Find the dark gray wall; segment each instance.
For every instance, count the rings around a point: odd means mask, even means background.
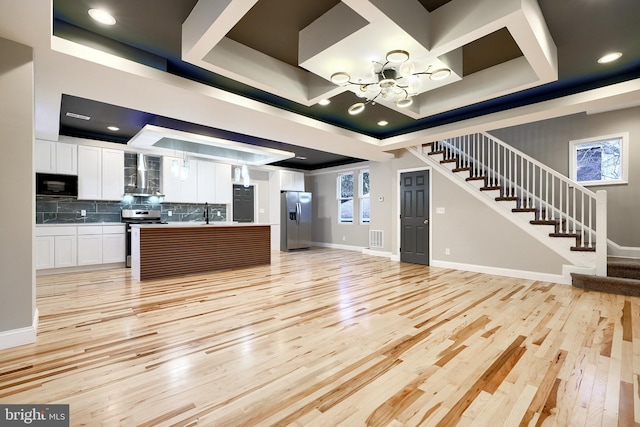
[[[0,209],[0,301],[0,335],[5,332],[32,326],[35,310],[35,272],[33,264],[34,206],[34,188],[35,176],[33,162],[34,132],[34,79],[33,52],[31,48],[0,38],[0,91],[5,101],[0,103],[0,150],[3,154],[3,161],[0,170],[0,195],[12,208]],[[0,338],[0,348],[4,343]]]
[[[623,247],[640,247],[640,221],[636,220],[640,213],[640,106],[622,110],[590,115],[586,114],[579,114],[542,121],[524,125],[491,131],[490,133],[508,144],[533,157],[539,161],[568,176],[569,172],[569,141],[624,132],[629,132],[629,179],[628,184],[588,187],[594,191],[602,189],[607,191],[608,203],[607,222],[609,239]]]

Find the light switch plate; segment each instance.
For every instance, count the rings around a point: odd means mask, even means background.
[[[436,210],[436,214],[445,214],[445,208],[443,207],[437,207]]]
[[[82,209],[84,210],[81,210],[81,217],[86,217],[86,210]]]

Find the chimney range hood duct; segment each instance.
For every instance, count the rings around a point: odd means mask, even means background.
[[[155,188],[151,184],[148,157],[142,153],[138,153],[136,159],[136,185],[134,188],[128,187],[126,194],[134,196],[152,196],[163,197],[164,195],[159,190],[159,188]],[[161,177],[158,170],[158,177]]]

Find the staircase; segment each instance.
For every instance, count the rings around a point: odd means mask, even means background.
[[[640,296],[640,259],[634,258],[608,257],[608,273],[606,277],[595,276],[575,273],[571,273],[573,286],[588,290],[631,296]]]
[[[448,178],[535,238],[569,262],[568,269],[582,276],[607,276],[606,191],[592,192],[501,141],[486,133],[477,133],[429,143],[407,149],[413,154],[440,171]]]

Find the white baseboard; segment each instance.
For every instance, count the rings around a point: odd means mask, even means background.
[[[362,251],[368,248],[357,246],[343,245],[331,243],[319,242],[311,242],[312,246],[316,246],[337,249],[355,251],[361,252]]]
[[[382,257],[389,258],[393,260],[394,255],[390,252],[374,250],[368,249],[370,248],[364,248],[363,250],[362,248],[362,253],[366,255],[377,256]]]
[[[432,260],[430,266],[452,269],[475,272],[523,279],[548,282],[562,284],[571,284],[571,276],[563,270],[563,274],[553,274],[518,270],[487,266],[466,264],[436,260]]]
[[[37,308],[36,308],[31,326],[7,331],[0,332],[0,350],[6,349],[19,346],[33,343],[36,341],[39,318],[39,313]]]
[[[126,263],[121,262],[119,263],[99,264],[84,266],[64,267],[60,268],[44,269],[36,270],[36,276],[43,276],[48,275],[69,273],[84,272],[112,269],[118,268],[122,268],[126,267]]]
[[[608,255],[613,256],[633,258],[640,258],[640,247],[627,247],[621,246],[610,240],[609,239],[607,247],[608,251]]]

